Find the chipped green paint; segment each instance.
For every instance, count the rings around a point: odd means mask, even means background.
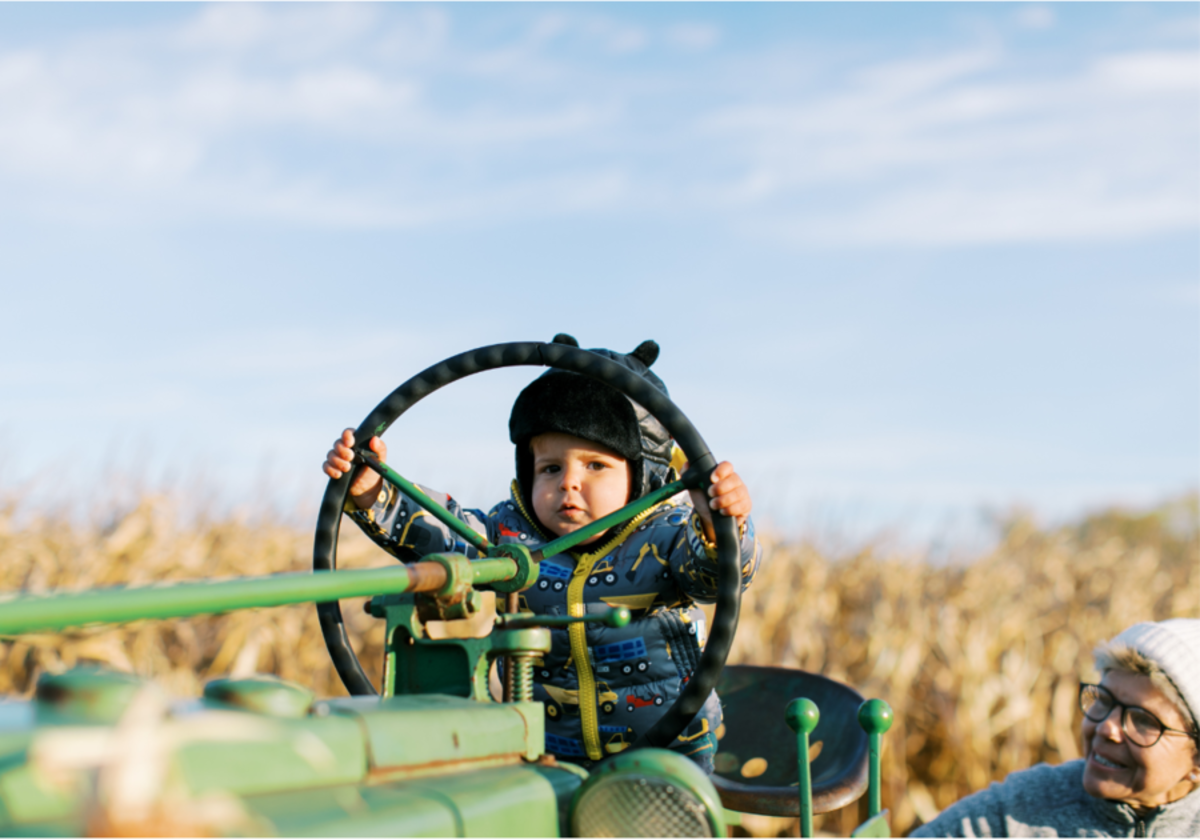
[[[135,676],[95,667],[81,667],[59,674],[44,673],[39,678],[35,689],[36,705],[36,722],[41,725],[115,724],[143,683]]]
[[[208,682],[203,689],[203,698],[207,700],[277,717],[300,718],[307,715],[315,699],[314,693],[306,688],[271,675],[257,675],[239,679],[218,679]]]
[[[115,769],[125,757],[158,762],[157,771],[141,781],[154,795],[178,803],[224,803],[211,812],[226,822],[187,824],[188,832],[288,836],[358,836],[383,832],[393,836],[556,836],[571,796],[587,774],[580,769],[540,765],[544,736],[542,706],[536,703],[500,704],[439,695],[321,700],[295,715],[308,689],[273,678],[219,681],[205,699],[185,704],[145,706],[139,692],[159,689],[128,675],[81,668],[55,677],[48,683],[74,692],[65,703],[49,699],[3,705],[0,711],[0,835],[81,835],[95,830],[95,815],[112,795]],[[240,690],[247,697],[290,696],[282,717],[276,703],[252,712],[226,701]],[[103,714],[83,696],[98,689],[131,688],[133,696],[104,698]],[[55,725],[36,725],[40,706],[54,707]],[[97,723],[117,715],[117,726]]]

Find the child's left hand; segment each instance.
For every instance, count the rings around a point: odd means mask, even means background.
[[[743,526],[753,506],[748,489],[729,461],[719,463],[710,477],[712,482],[707,489],[707,497],[702,490],[689,490],[694,508],[699,515],[707,538],[711,541],[716,537],[712,525],[712,510],[718,510],[727,515],[736,517],[739,528]]]

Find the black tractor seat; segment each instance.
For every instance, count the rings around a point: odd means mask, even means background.
[[[787,726],[784,711],[791,699],[806,697],[817,704],[820,714],[819,723],[810,736],[813,814],[832,812],[859,799],[867,789],[869,742],[856,717],[864,697],[844,684],[804,671],[766,666],[726,665],[717,689],[724,709],[723,731],[718,731],[719,746],[712,778],[725,808],[741,812],[783,817],[799,815],[797,738]]]

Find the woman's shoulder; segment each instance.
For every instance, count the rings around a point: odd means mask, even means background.
[[[1041,763],[1027,769],[1013,772],[1001,783],[995,783],[991,786],[1001,792],[1007,802],[1019,806],[1023,803],[1033,804],[1048,801],[1060,804],[1069,799],[1083,800],[1082,777],[1085,763],[1081,758],[1056,765]]]
[[[1091,818],[1082,787],[1083,760],[1076,760],[1057,765],[1039,764],[1025,770],[1013,772],[1002,782],[996,782],[950,806],[932,821],[914,831],[911,837],[1058,836],[1061,828],[1080,827]]]

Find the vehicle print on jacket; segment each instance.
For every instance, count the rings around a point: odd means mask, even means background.
[[[586,586],[593,587],[602,584],[606,586],[613,586],[617,584],[619,579],[612,562],[611,558],[605,557],[597,562],[592,568],[591,573],[587,579]]]
[[[599,728],[606,752],[612,754],[624,751],[636,740],[637,734],[633,727],[627,726],[618,726],[600,725]]]
[[[545,736],[545,749],[557,756],[586,758],[587,756],[582,740],[553,734],[546,731]]]
[[[630,693],[626,694],[626,712],[633,712],[637,709],[652,706],[661,706],[665,701],[663,695],[652,691],[646,686],[636,686],[629,689]]]
[[[637,577],[639,569],[648,555],[660,565],[659,577],[665,581],[670,579],[671,575],[669,562],[660,555],[657,545],[652,542],[647,542],[642,546],[636,559],[624,576],[631,582]]]
[[[590,648],[596,674],[621,674],[627,676],[637,673],[645,673],[650,669],[650,663],[647,648],[642,636]]]
[[[626,749],[636,740],[637,732],[631,726],[611,726],[601,724],[598,728],[606,752],[610,754],[619,753]],[[546,749],[560,756],[586,757],[585,745],[581,740],[557,735],[547,732],[545,736]]]
[[[695,637],[698,646],[702,649],[706,643],[705,632],[705,620],[703,614],[698,617],[694,618],[688,614],[687,610],[680,610],[678,614],[681,622],[686,626],[688,635]]]
[[[529,539],[529,535],[528,534],[511,529],[502,522],[497,521],[498,531],[501,537],[511,537],[520,541],[525,541]]]
[[[578,689],[566,689],[551,685],[542,685],[550,699],[545,704],[547,716],[553,719],[557,719],[568,712],[578,714],[579,698]],[[597,681],[597,702],[599,710],[606,715],[616,711],[619,700],[619,696],[602,681]]]
[[[561,592],[566,589],[572,573],[567,569],[552,563],[543,562],[540,567],[540,572],[536,587],[542,591]]]

